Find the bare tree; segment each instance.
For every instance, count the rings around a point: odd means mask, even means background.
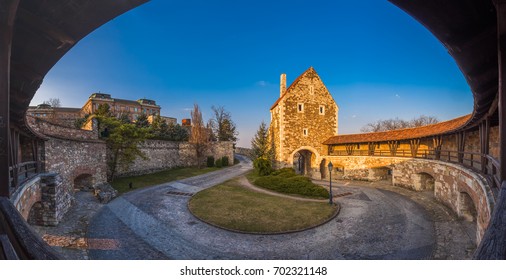
[[[59,98],[50,98],[50,99],[43,102],[43,104],[45,104],[49,105],[54,108],[58,108],[61,107],[61,102]]]
[[[440,122],[436,117],[432,116],[427,116],[423,115],[413,119],[409,121],[402,120],[398,118],[393,119],[381,120],[367,124],[363,127],[361,129],[362,132],[376,132],[393,130],[400,129],[415,127],[423,126]]]
[[[198,167],[201,168],[203,163],[204,156],[209,144],[209,133],[204,123],[201,112],[198,105],[194,103],[194,108],[191,113],[191,117],[192,125],[190,137],[190,143],[193,143],[195,146],[198,164]]]
[[[235,143],[237,140],[237,136],[238,134],[235,123],[232,120],[230,112],[226,111],[223,106],[217,106],[219,107],[212,106],[212,110],[215,116],[210,120],[210,124],[212,128],[214,136],[216,137],[218,141],[230,141]]]
[[[433,116],[429,116],[421,115],[420,117],[412,119],[410,123],[411,128],[412,127],[416,127],[428,125],[437,123],[439,122],[438,118]]]

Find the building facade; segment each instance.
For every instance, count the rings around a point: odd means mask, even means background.
[[[311,168],[327,151],[327,147],[322,144],[330,136],[338,134],[338,114],[339,108],[328,90],[314,68],[310,67],[302,74],[287,88],[286,83],[286,75],[282,73],[280,84],[280,97],[270,109],[271,117],[271,123],[269,129],[269,133],[275,154],[275,162],[278,167],[295,166],[300,173],[311,173]]]
[[[148,117],[148,121],[152,124],[154,117],[160,115],[161,107],[155,103],[157,101],[146,99],[140,99],[136,101],[123,99],[113,98],[110,94],[100,93],[92,93],[82,108],[54,107],[48,104],[41,104],[37,106],[30,106],[27,111],[27,115],[46,120],[52,123],[68,127],[74,127],[77,120],[95,113],[100,105],[106,104],[109,105],[110,111],[115,117],[119,117],[125,114],[134,123],[140,115],[144,114]],[[162,116],[160,117],[168,123],[166,124],[177,124],[177,119],[175,118]]]
[[[81,118],[82,113],[80,108],[57,107],[53,107],[48,104],[40,104],[36,106],[30,106],[27,111],[27,115],[32,116],[38,118],[44,119],[53,123],[58,124],[65,126],[72,127],[77,119]]]
[[[89,114],[90,115],[95,113],[99,106],[104,104],[108,104],[110,109],[114,116],[118,117],[124,114],[128,116],[131,121],[136,121],[138,117],[142,114],[149,116],[154,115],[159,115],[160,113],[161,107],[157,105],[154,100],[144,99],[140,99],[136,101],[123,99],[113,98],[110,94],[100,93],[94,93],[90,95],[87,101],[84,105],[81,110],[83,115]]]

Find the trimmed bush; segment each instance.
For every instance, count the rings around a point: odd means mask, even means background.
[[[273,172],[272,166],[270,161],[266,159],[262,158],[257,158],[254,162],[254,167],[258,174],[258,175],[262,176],[266,176]]]
[[[207,159],[207,167],[214,167],[215,161],[213,156],[208,156]]]
[[[324,188],[311,182],[309,178],[295,174],[295,173],[292,169],[288,170],[280,169],[282,170],[273,171],[271,175],[261,177],[255,180],[254,184],[260,187],[281,193],[301,195],[302,196],[318,198],[327,198],[329,195],[328,191]]]
[[[217,159],[215,162],[215,166],[219,168],[221,168],[223,166],[222,163],[222,159]]]
[[[229,166],[229,158],[227,156],[223,156],[225,157],[222,157],[222,166],[225,167]]]

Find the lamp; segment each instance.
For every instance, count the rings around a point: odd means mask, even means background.
[[[329,162],[328,166],[329,174],[330,191],[329,192],[329,204],[333,204],[333,199],[332,188],[332,184],[331,177],[333,166],[332,162]]]

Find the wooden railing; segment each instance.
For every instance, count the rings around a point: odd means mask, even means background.
[[[25,162],[9,167],[9,178],[11,193],[16,190],[17,187],[35,176],[41,172],[40,163],[41,162],[31,161],[29,162]]]

